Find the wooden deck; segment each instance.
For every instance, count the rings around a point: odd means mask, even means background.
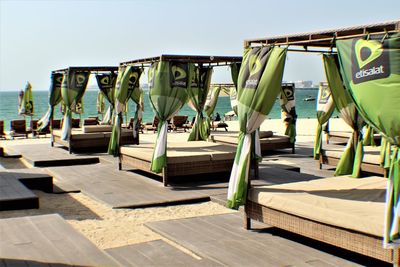
[[[0,210],[6,210],[29,209],[39,208],[39,198],[30,190],[32,189],[41,190],[45,192],[53,192],[53,183],[52,176],[50,176],[39,169],[20,169],[15,170],[9,169],[0,171]]]
[[[63,166],[79,165],[88,164],[94,164],[99,162],[99,157],[95,156],[77,155],[71,155],[65,150],[59,147],[51,147],[50,144],[32,144],[30,145],[20,145],[8,146],[7,149],[10,149],[17,153],[21,154],[24,160],[34,167],[40,167]]]
[[[0,258],[3,262],[20,263],[22,264],[17,266],[26,266],[25,260],[37,264],[28,266],[46,266],[46,264],[52,263],[58,266],[58,264],[81,266],[118,266],[120,265],[109,256],[98,248],[82,235],[75,230],[57,214],[49,214],[51,215],[31,216],[18,218],[0,219]]]
[[[209,259],[197,259],[192,256],[185,253],[162,240],[157,240],[148,242],[115,248],[105,250],[109,254],[119,262],[121,266],[130,267],[155,266],[165,266],[184,267],[188,266],[192,267],[209,266],[223,266]]]
[[[235,213],[233,214],[219,215],[164,221],[147,223],[146,226],[167,238],[188,249],[201,257],[205,257],[226,266],[336,266],[357,266],[361,265],[376,266],[384,266],[384,263],[377,261],[339,249],[338,249],[279,230],[265,225],[256,230],[249,231],[242,229],[242,217]]]

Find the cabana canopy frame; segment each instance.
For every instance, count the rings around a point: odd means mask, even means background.
[[[262,45],[278,45],[301,46],[303,50],[293,50],[300,52],[320,52],[318,51],[308,50],[308,47],[329,48],[336,47],[332,39],[344,39],[367,35],[368,34],[381,34],[399,32],[400,28],[400,20],[357,26],[335,29],[318,31],[314,32],[293,34],[270,37],[248,39],[244,41],[244,47]]]
[[[242,62],[242,57],[226,56],[211,56],[189,55],[161,55],[161,56],[145,58],[120,63],[120,66],[135,65],[140,65],[149,64],[160,61],[175,61],[202,64],[207,64],[215,66],[223,66],[228,65],[231,63]]]
[[[82,71],[99,72],[105,72],[114,71],[118,71],[118,67],[114,66],[89,66],[79,67],[73,66],[75,67],[70,67],[62,69],[52,71],[52,73],[65,73],[69,70],[72,71]]]

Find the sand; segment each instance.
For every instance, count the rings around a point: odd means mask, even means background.
[[[209,202],[196,204],[138,209],[113,209],[81,193],[55,194],[49,194],[39,191],[34,191],[40,197],[40,209],[35,210],[5,211],[0,211],[0,218],[5,218],[54,213],[58,213],[70,224],[89,239],[101,249],[111,248],[131,244],[139,243],[162,238],[161,236],[147,228],[144,224],[148,222],[155,221],[202,216],[235,212],[215,203]],[[313,142],[316,129],[316,119],[300,119],[297,124],[298,142]],[[38,138],[36,139],[21,139],[0,141],[0,146],[34,143],[49,143],[49,138]],[[281,120],[266,120],[261,127],[261,130],[272,130],[277,133],[283,133],[283,125]],[[331,130],[348,130],[349,128],[340,119],[332,119],[331,124]],[[188,133],[182,133],[178,134],[168,134],[169,141],[179,141],[186,140]],[[141,140],[151,142],[155,140],[156,134],[149,132],[141,135]],[[237,121],[228,121],[229,131],[238,131],[239,125]]]

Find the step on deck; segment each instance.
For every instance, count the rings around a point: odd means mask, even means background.
[[[45,266],[50,263],[79,266],[120,266],[117,262],[104,252],[98,248],[85,237],[68,224],[59,214],[51,214],[49,215],[31,216],[16,218],[0,219],[0,234],[1,238],[0,245],[0,257],[3,261],[20,262],[29,261],[38,264],[34,266]]]

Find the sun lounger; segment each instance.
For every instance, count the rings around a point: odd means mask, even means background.
[[[28,132],[33,134],[33,136],[38,136],[42,135],[46,136],[46,134],[50,134],[50,130],[48,125],[46,128],[39,132],[38,129],[38,120],[31,120],[30,123],[30,128],[28,128]]]
[[[99,123],[97,118],[88,118],[84,120],[84,125],[98,125]]]
[[[250,229],[250,220],[252,219],[323,242],[346,249],[387,262],[393,262],[393,258],[396,257],[395,262],[399,262],[399,250],[382,249],[382,239],[385,203],[386,183],[387,179],[380,177],[372,177],[356,179],[342,176],[336,177],[319,179],[310,181],[267,186],[253,187],[249,189],[247,202],[245,206],[245,228]]]
[[[28,138],[28,136],[29,132],[26,129],[26,121],[24,120],[12,120],[10,123],[10,134],[11,138],[19,137],[23,137]]]
[[[380,164],[381,159],[380,158],[380,147],[364,146],[364,154],[363,161],[361,165],[361,170],[366,172],[383,175],[387,178],[387,171]],[[333,166],[337,165],[343,153],[345,147],[338,145],[330,145],[321,149],[321,155],[319,160],[320,170],[324,164]]]
[[[188,127],[186,125],[187,119],[188,121],[188,116],[180,115],[172,117],[171,125],[172,123],[171,127],[173,131],[178,131],[178,129],[183,129],[186,133],[186,129],[188,129]]]
[[[0,138],[5,139],[6,139],[6,135],[4,131],[4,121],[1,120],[0,123]]]
[[[53,130],[54,142],[68,148],[70,152],[87,151],[97,151],[102,152],[107,151],[112,131],[112,125],[88,125],[78,129],[72,129],[70,139],[69,141],[61,140],[61,130]],[[121,129],[121,138],[120,140],[121,144],[135,144],[137,140],[134,140],[132,130]]]
[[[220,128],[225,129],[225,131],[228,131],[228,124],[224,123],[226,122],[217,121],[213,121],[211,126],[212,130],[216,131],[216,130]]]
[[[156,175],[162,176],[164,186],[168,185],[170,177],[213,173],[230,172],[233,164],[236,150],[234,147],[220,144],[203,141],[192,141],[194,142],[168,143],[167,156],[167,166],[162,173]],[[150,170],[151,161],[153,153],[154,144],[139,144],[141,145],[127,146],[121,146],[120,167],[127,166],[147,172],[152,173]]]
[[[52,128],[55,129],[61,129],[61,120],[59,119],[54,119],[52,122]]]
[[[290,142],[290,137],[283,135],[276,135],[269,131],[265,132],[260,132],[260,139],[261,151],[263,155],[274,150],[290,148],[293,154],[295,153],[295,144]],[[214,142],[221,143],[237,147],[238,139],[237,134],[222,134],[218,135],[214,134],[209,138]]]

